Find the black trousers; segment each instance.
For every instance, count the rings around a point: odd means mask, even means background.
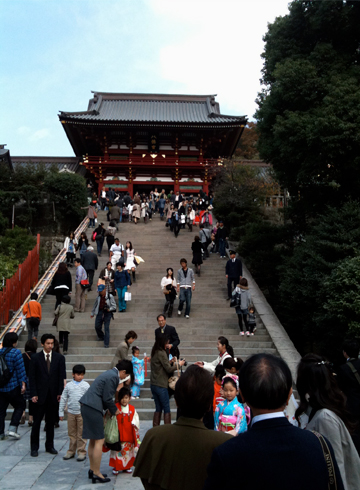
[[[18,427],[22,414],[26,407],[26,403],[22,394],[20,385],[8,392],[0,392],[0,435],[4,434],[6,412],[10,403],[13,406],[14,410],[11,420],[10,425],[14,427]]]
[[[88,276],[89,285],[91,286],[89,286],[91,289],[93,282],[94,274],[94,270],[90,269],[91,270],[86,270],[86,272]]]
[[[69,332],[65,331],[59,331],[59,343],[62,344],[63,344],[63,352],[67,352],[68,350],[68,338]]]
[[[45,450],[51,449],[54,445],[54,426],[56,422],[56,416],[58,408],[58,404],[51,397],[49,393],[44,403],[40,405],[37,403],[34,404],[34,420],[31,433],[31,450],[39,450],[39,437],[41,422],[45,414],[46,434]]]
[[[62,297],[69,294],[69,289],[67,288],[57,288],[59,289],[55,289],[55,293],[56,299],[55,310],[61,303]]]
[[[229,276],[228,279],[227,288],[228,286],[228,297],[231,298],[233,290],[234,290],[237,285],[238,284],[239,284],[240,279],[239,275],[238,277]]]

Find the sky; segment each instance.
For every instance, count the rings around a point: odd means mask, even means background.
[[[288,0],[10,0],[0,0],[0,85],[3,96],[0,113],[0,144],[6,144],[12,156],[73,156],[73,152],[58,117],[59,111],[86,111],[91,91],[112,92],[188,94],[216,94],[222,114],[247,115],[251,120],[256,109],[255,99],[261,88],[260,82],[264,44],[262,39],[267,30],[267,24],[288,13]]]

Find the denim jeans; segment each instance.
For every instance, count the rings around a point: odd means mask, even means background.
[[[14,409],[10,423],[10,427],[18,427],[19,425],[22,414],[25,409],[26,405],[25,399],[21,393],[21,386],[19,385],[12,390],[7,392],[0,392],[0,435],[4,434],[6,413],[8,407],[10,403]]]
[[[159,207],[159,212],[161,219],[164,215],[164,208],[163,207]]]
[[[122,221],[122,218],[123,208],[120,208],[120,214],[119,223],[123,222]]]
[[[97,253],[100,254],[101,254],[103,246],[104,241],[104,237],[102,235],[100,238],[96,240],[97,248]]]
[[[93,227],[94,229],[95,225],[95,220],[94,218],[90,218],[89,227],[89,228]]]
[[[184,303],[186,302],[185,315],[189,315],[191,313],[190,312],[192,293],[191,287],[186,288],[188,289],[182,288],[180,288],[179,308],[178,306],[179,311],[182,311]]]
[[[109,330],[110,322],[112,317],[112,313],[107,311],[101,310],[99,310],[95,320],[95,328],[97,335],[99,339],[104,340],[104,344],[105,346],[109,346],[110,334]],[[104,322],[104,333],[102,330],[102,325]]]
[[[127,292],[127,286],[124,286],[124,287],[116,289],[118,296],[118,300],[119,312],[121,311],[125,311],[126,309],[126,303],[124,297],[125,299],[125,292]]]
[[[222,238],[220,238],[219,241],[219,250],[220,256],[225,257],[226,255],[225,244],[226,246],[226,240]]]
[[[154,385],[150,385],[151,390],[155,403],[155,411],[160,413],[164,410],[164,413],[170,413],[170,402],[169,398],[168,389]]]

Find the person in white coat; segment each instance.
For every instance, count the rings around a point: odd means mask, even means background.
[[[205,369],[212,375],[214,375],[216,366],[222,365],[225,359],[232,357],[234,357],[234,353],[233,349],[229,344],[228,340],[224,336],[219,336],[217,343],[217,348],[219,352],[219,356],[215,360],[211,362],[197,361],[199,362],[193,363]]]

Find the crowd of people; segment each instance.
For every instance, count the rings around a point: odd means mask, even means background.
[[[97,243],[97,254],[84,233],[77,242],[73,232],[65,239],[67,262],[60,263],[51,285],[55,300],[54,320],[59,336],[59,341],[51,334],[41,334],[39,350],[38,339],[42,311],[37,294],[33,292],[23,312],[29,334],[23,354],[17,347],[18,335],[12,332],[5,335],[0,353],[0,439],[21,439],[17,427],[25,422],[25,408],[28,403],[31,432],[30,455],[38,457],[40,423],[45,416],[45,451],[56,456],[54,429],[67,413],[69,447],[63,459],[89,460],[88,476],[92,483],[105,483],[111,480],[100,468],[103,454],[109,452],[109,465],[114,475],[135,469],[134,476],[140,477],[145,490],[214,489],[224,485],[243,488],[292,489],[336,489],[356,490],[360,489],[360,371],[359,344],[353,340],[345,342],[343,348],[345,363],[337,369],[323,357],[316,354],[306,354],[298,365],[296,381],[284,360],[269,354],[255,354],[244,361],[236,356],[227,338],[219,335],[216,346],[219,355],[212,362],[199,360],[190,366],[180,355],[181,340],[175,327],[166,322],[172,316],[175,302],[178,297],[178,316],[190,317],[192,294],[195,290],[195,276],[209,253],[218,253],[221,258],[226,257],[228,233],[222,222],[213,227],[210,203],[205,198],[198,216],[197,201],[187,202],[192,218],[183,222],[181,209],[185,201],[179,192],[168,196],[154,192],[146,198],[134,196],[133,204],[126,204],[127,196],[102,196],[96,205],[109,212],[110,223],[106,231],[102,223],[95,229],[95,214],[90,223],[94,231],[91,238]],[[97,337],[108,349],[110,340],[110,322],[115,311],[126,312],[125,295],[136,280],[137,255],[130,240],[122,244],[116,234],[118,225],[124,218],[125,205],[139,206],[139,218],[132,208],[131,219],[151,219],[156,211],[175,235],[187,226],[191,232],[197,224],[199,232],[192,245],[194,270],[188,267],[186,258],[181,258],[178,270],[168,267],[160,283],[165,302],[162,313],[158,315],[151,354],[148,358],[135,343],[139,335],[131,329],[117,348],[108,370],[98,376],[90,385],[85,380],[86,366],[79,364],[72,366],[72,381],[66,382],[65,356],[68,351],[71,322],[75,315],[85,310],[86,292],[91,290],[106,237],[109,257],[96,282],[98,293],[91,314],[94,318]],[[227,282],[227,298],[237,314],[241,336],[252,336],[256,330],[256,316],[247,279],[243,275],[242,263],[233,250],[229,250],[229,258],[224,267],[224,278]],[[155,407],[152,427],[140,442],[140,417],[131,401],[140,397],[148,364],[150,368],[150,388]],[[68,268],[76,266],[75,287],[75,308],[71,305],[72,279]],[[5,416],[10,403],[14,409],[8,430],[5,434]],[[172,425],[170,403],[173,395],[177,406],[176,422]],[[299,396],[299,404],[291,393],[295,385]]]

